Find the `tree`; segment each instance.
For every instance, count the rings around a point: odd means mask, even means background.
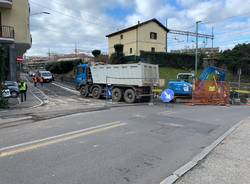
[[[232,71],[234,73],[232,74],[237,74],[237,71],[240,67],[242,70],[242,74],[248,76],[246,75],[250,75],[250,44],[238,44],[232,49],[226,50],[218,55],[218,64],[219,66],[226,65],[228,69]]]
[[[123,52],[123,50],[124,46],[121,44],[116,44],[114,45],[115,53],[113,53],[110,57],[110,63],[113,64],[121,64],[125,62],[125,56]]]
[[[125,47],[121,44],[115,44],[114,47],[116,53],[123,53],[123,48]]]
[[[101,51],[99,50],[93,50],[92,53],[92,55],[96,58],[101,55]]]

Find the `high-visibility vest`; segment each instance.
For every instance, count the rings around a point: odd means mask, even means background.
[[[24,81],[23,83],[20,83],[19,88],[20,91],[26,91],[27,89],[27,85]]]

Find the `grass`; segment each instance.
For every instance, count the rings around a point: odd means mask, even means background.
[[[168,81],[172,80],[176,80],[178,72],[179,73],[191,73],[191,70],[179,69],[175,68],[161,67],[160,67],[159,71],[160,73],[160,77],[161,79],[165,79],[165,86],[168,82]],[[227,72],[227,81],[233,82],[237,82],[238,78],[237,80],[238,77],[233,75],[231,72]],[[242,76],[242,81],[249,82],[250,82],[249,77],[248,80],[246,76]],[[198,72],[198,76],[200,75],[203,70],[204,69],[199,69]]]
[[[182,69],[174,68],[164,67],[160,67],[159,72],[160,73],[160,77],[161,79],[165,79],[165,86],[167,86],[167,83],[172,80],[176,80],[177,78],[177,74],[180,73],[190,73],[193,71],[191,70]],[[198,76],[202,71],[203,70],[198,70]]]

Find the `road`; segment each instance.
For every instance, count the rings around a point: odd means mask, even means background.
[[[83,113],[75,111],[68,115],[58,117],[52,116],[42,119],[35,119],[27,120],[27,124],[0,129],[0,183],[7,184],[42,184],[46,183],[55,184],[144,184],[159,183],[166,177],[189,160],[221,135],[227,130],[239,121],[249,116],[249,107],[245,106],[234,106],[230,107],[216,106],[188,106],[178,105],[166,107],[162,105],[150,106],[145,105],[141,106],[127,106],[108,109],[100,111],[88,112]],[[61,108],[64,113],[67,106],[71,110],[75,110],[78,108],[72,108],[72,103],[77,104],[81,97],[68,91],[61,91],[58,86],[49,84],[42,89],[52,101],[52,106],[42,107],[52,110],[56,106],[57,110]],[[72,98],[77,101],[68,102],[66,106],[59,100]],[[79,103],[77,107],[83,107]],[[56,104],[53,108],[53,103],[57,103]]]

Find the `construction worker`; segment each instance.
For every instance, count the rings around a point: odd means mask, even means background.
[[[35,88],[37,85],[38,79],[36,75],[34,75],[33,77],[33,81]]]
[[[39,81],[41,85],[41,87],[43,87],[43,83],[44,81],[42,76],[40,76],[39,79]]]
[[[28,87],[26,83],[25,81],[24,83],[23,79],[19,84],[19,89],[21,97],[21,102],[26,101],[26,95]]]

